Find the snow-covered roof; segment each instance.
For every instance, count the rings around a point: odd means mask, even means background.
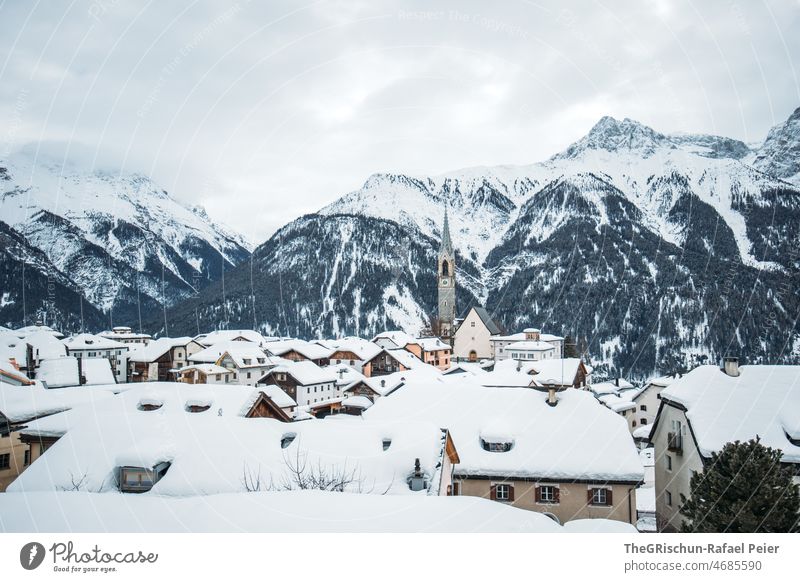
[[[372,342],[358,337],[347,337],[325,342],[330,355],[335,351],[350,351],[357,355],[359,360],[369,360],[380,352],[381,348]]]
[[[487,329],[490,335],[499,335],[501,331],[488,312],[485,308],[481,307],[474,306],[470,309],[475,311],[479,318]]]
[[[395,349],[390,349],[384,350],[388,353],[407,369],[411,370],[419,368],[429,367],[433,367],[427,364],[410,352],[402,348],[397,348]]]
[[[106,385],[115,383],[115,377],[109,360],[105,358],[87,358],[82,361],[82,371],[85,381],[85,385]]]
[[[13,359],[19,365],[26,366],[26,357],[27,343],[14,332],[0,332],[0,361],[7,362]]]
[[[94,334],[81,333],[62,340],[69,350],[115,350],[120,349],[127,350],[129,345],[110,339],[105,338]]]
[[[372,406],[373,405],[372,401],[368,398],[364,396],[352,396],[342,400],[341,404],[343,407],[347,407],[358,408],[364,410]]]
[[[527,351],[525,352],[534,351],[550,351],[555,350],[555,347],[549,343],[542,341],[537,341],[530,340],[526,341],[521,341],[510,344],[506,349],[508,350]]]
[[[636,428],[632,433],[633,438],[638,439],[649,439],[653,425],[644,425]]]
[[[269,372],[290,374],[298,383],[305,386],[324,383],[334,383],[338,380],[336,374],[331,370],[327,368],[323,368],[308,360],[301,361],[285,361],[281,364],[271,369]]]
[[[62,436],[72,430],[88,425],[97,426],[102,425],[111,430],[112,421],[106,426],[106,419],[118,418],[125,429],[134,427],[125,420],[140,414],[160,413],[155,418],[161,423],[167,425],[185,425],[185,417],[194,418],[198,416],[213,417],[240,417],[248,412],[257,398],[260,391],[251,387],[235,385],[188,384],[172,382],[150,382],[125,385],[129,388],[111,399],[106,398],[99,400],[87,397],[62,412],[32,421],[22,430],[23,434],[50,436]],[[188,412],[186,407],[199,404],[208,405],[209,410],[201,412]],[[84,389],[90,395],[94,393],[110,396],[111,392],[98,389]],[[140,406],[149,405],[161,406],[157,411],[141,411]],[[56,394],[71,389],[51,390]],[[131,437],[130,448],[135,445],[136,439]],[[140,437],[153,436],[143,431]]]
[[[610,409],[617,413],[636,408],[636,404],[630,400],[621,397],[614,393],[607,393],[597,396],[597,399]]]
[[[159,358],[175,347],[185,346],[193,340],[189,337],[179,337],[175,338],[163,337],[155,340],[151,340],[147,345],[139,345],[130,349],[129,360],[135,362],[147,363],[156,361]]]
[[[598,406],[592,394],[581,390],[569,389],[559,393],[557,406],[548,406],[546,393],[535,389],[485,388],[469,378],[457,383],[409,372],[404,387],[387,398],[381,398],[363,415],[368,421],[385,422],[408,420],[430,422],[450,430],[460,458],[456,470],[457,474],[534,478],[639,481],[643,478],[643,469],[625,420],[607,409]],[[480,437],[484,430],[495,432],[501,431],[514,439],[514,446],[508,452],[490,452],[481,448]]]
[[[545,333],[541,333],[540,336],[540,340],[544,342],[564,341],[564,337],[552,334]]]
[[[112,331],[105,331],[98,334],[100,336],[108,339],[121,340],[125,339],[134,340],[149,340],[152,336],[149,334],[133,332],[130,328],[115,327]]]
[[[554,359],[542,360],[533,362],[533,369],[535,373],[533,377],[535,384],[542,386],[547,384],[566,385],[572,385],[579,371],[582,361],[578,358],[564,358],[562,359]]]
[[[783,450],[783,461],[800,463],[800,447],[788,439],[800,439],[800,366],[764,365],[748,365],[739,367],[739,377],[729,376],[717,366],[705,365],[697,368],[672,383],[661,392],[662,399],[684,406],[701,454],[706,457],[723,448],[726,443],[737,440],[746,441],[759,436],[763,445]],[[659,431],[670,428],[658,426]]]
[[[59,339],[65,337],[62,333],[48,326],[40,325],[32,325],[18,328],[13,332],[21,338],[33,333],[44,332],[54,336]]]
[[[372,343],[379,339],[385,339],[391,341],[399,348],[403,348],[409,344],[418,344],[419,340],[406,332],[398,330],[391,331],[385,331],[378,334],[372,339]]]
[[[265,386],[260,386],[259,390],[272,400],[278,408],[291,408],[297,406],[296,401],[283,390],[279,387],[275,385],[267,385]]]
[[[261,334],[253,330],[218,330],[196,336],[194,340],[204,346],[212,346],[223,342],[236,341],[246,341],[254,343],[258,345],[264,344],[274,338],[266,338]]]
[[[571,521],[562,526],[543,514],[472,496],[451,497],[366,495],[308,490],[304,491],[276,491],[257,493],[235,493],[198,497],[167,497],[148,495],[113,495],[83,492],[48,492],[6,493],[0,497],[1,529],[6,532],[28,533],[35,531],[74,533],[117,532],[203,532],[212,533],[271,532],[450,533],[561,533],[593,532],[635,533],[633,527],[620,521],[601,519]]]
[[[34,356],[40,359],[58,358],[67,355],[67,350],[65,345],[55,336],[50,331],[38,330],[25,335],[22,339],[23,342],[31,345],[34,351]]]
[[[490,341],[495,342],[520,341],[524,341],[526,338],[526,334],[522,332],[506,335],[497,335],[490,338]]]
[[[11,422],[24,422],[31,419],[64,411],[81,404],[95,403],[112,397],[111,387],[98,387],[88,388],[84,386],[55,389],[46,389],[39,385],[25,386],[16,386],[0,383],[0,409]]]
[[[271,354],[278,356],[282,356],[292,351],[296,352],[310,360],[316,360],[328,358],[332,350],[320,344],[298,339],[290,339],[271,342],[265,346]]]
[[[181,374],[195,370],[207,375],[222,374],[230,373],[231,371],[215,364],[203,363],[205,364],[191,364],[179,369],[177,372]]]
[[[435,351],[446,350],[450,350],[452,349],[450,345],[443,342],[440,338],[436,337],[417,338],[416,342],[422,347],[423,351],[430,352]]]
[[[487,373],[486,369],[477,362],[454,362],[449,369],[443,372],[444,375],[459,375],[461,372],[475,376],[480,376]]]
[[[363,374],[347,364],[342,363],[340,364],[333,364],[323,367],[324,370],[327,370],[335,374],[337,387],[348,387],[366,378]]]
[[[361,419],[311,420],[300,423],[285,423],[269,418],[248,418],[218,414],[219,401],[235,388],[226,385],[212,393],[213,405],[207,412],[188,413],[183,410],[184,401],[166,398],[162,408],[148,411],[137,410],[136,399],[123,394],[103,404],[103,413],[94,413],[92,422],[77,422],[9,487],[10,492],[52,491],[69,486],[75,475],[85,476],[86,490],[111,491],[116,489],[115,468],[122,464],[146,467],[157,460],[171,462],[168,473],[152,488],[152,494],[172,496],[205,495],[248,491],[244,480],[259,481],[265,489],[272,483],[279,489],[291,482],[291,469],[299,463],[309,469],[354,476],[344,489],[366,493],[413,494],[406,481],[413,471],[415,459],[419,459],[432,487],[438,487],[441,462],[444,451],[444,435],[438,426],[412,422],[374,424]],[[387,449],[383,441],[391,441]]]
[[[226,355],[232,359],[237,368],[251,368],[277,365],[283,362],[284,360],[267,355],[264,349],[251,342],[233,342],[233,344],[229,344],[227,348],[215,363],[220,364]]]
[[[42,360],[36,374],[37,381],[45,382],[49,388],[60,388],[70,386],[80,386],[79,363],[76,357],[65,356],[64,357]],[[109,364],[108,360],[100,357],[95,360]],[[114,382],[113,375],[110,382]],[[85,361],[94,360],[90,358]]]

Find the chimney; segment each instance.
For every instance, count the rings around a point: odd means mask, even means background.
[[[556,407],[558,400],[556,394],[556,388],[553,384],[548,387],[548,393],[547,404],[552,407]]]
[[[723,360],[723,370],[728,376],[735,377],[739,377],[739,364],[738,357],[726,356]]]
[[[615,380],[615,386],[618,387],[619,387],[620,383],[619,385],[619,377],[616,377]]]

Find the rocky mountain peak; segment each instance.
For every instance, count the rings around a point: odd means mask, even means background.
[[[800,184],[800,106],[789,117],[786,121],[775,126],[770,130],[764,143],[757,152],[753,165],[763,172],[785,179],[796,184]]]
[[[609,116],[603,116],[591,129],[588,134],[570,146],[563,152],[553,157],[553,159],[570,159],[578,157],[587,150],[603,150],[611,152],[630,151],[635,152],[644,157],[650,157],[658,147],[671,145],[668,137],[637,121],[627,118],[621,121]]]

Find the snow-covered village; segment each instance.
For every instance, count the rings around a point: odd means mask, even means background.
[[[191,518],[192,530],[213,531],[225,524],[197,513],[198,496],[217,510],[235,506],[237,527],[286,531],[316,527],[307,520],[325,512],[331,529],[346,528],[345,521],[359,516],[359,529],[620,532],[676,531],[694,527],[679,510],[692,496],[693,476],[710,467],[728,443],[754,440],[779,452],[781,467],[795,493],[800,476],[800,365],[741,365],[737,356],[634,384],[622,376],[597,380],[592,367],[567,338],[533,327],[505,334],[482,305],[460,312],[455,295],[460,276],[445,210],[436,264],[438,310],[432,327],[417,334],[387,329],[370,338],[351,336],[317,339],[266,336],[254,330],[216,330],[190,337],[153,337],[121,325],[100,333],[63,334],[42,324],[0,332],[0,400],[2,520],[7,529],[96,529],[97,521],[71,523],[70,516],[101,504],[96,516],[120,529],[138,528],[138,511],[150,513],[147,528],[169,528]],[[798,522],[797,512],[773,520],[791,530]],[[267,494],[257,505],[235,503],[233,498]],[[382,513],[404,508],[388,521]]]
[[[0,2],[0,494],[0,571],[49,577],[118,576],[119,580],[269,576],[289,580],[466,579],[530,576],[602,580],[631,576],[796,578],[800,529],[800,3],[727,1],[381,0],[119,2]]]

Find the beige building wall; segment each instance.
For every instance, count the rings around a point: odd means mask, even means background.
[[[493,484],[508,483],[514,486],[514,501],[506,503],[518,508],[555,515],[562,524],[575,519],[587,519],[604,518],[636,524],[635,485],[606,485],[579,483],[540,483],[544,485],[555,485],[559,487],[559,504],[536,502],[535,491],[537,483],[531,481],[478,479],[463,479],[456,477],[456,481],[460,482],[461,494],[490,499],[490,489]],[[612,491],[613,506],[595,506],[587,504],[587,490],[594,487],[604,487]]]
[[[701,472],[703,468],[702,461],[689,429],[684,412],[672,406],[664,404],[656,431],[651,437],[654,447],[655,463],[656,511],[657,523],[660,531],[679,531],[683,518],[679,512],[682,496],[687,500],[690,496],[690,479],[693,471]],[[667,436],[672,430],[674,420],[681,422],[682,454],[667,450]]]
[[[29,447],[20,441],[18,432],[11,432],[8,436],[0,437],[0,455],[10,454],[9,468],[0,469],[0,492],[5,491],[9,484],[15,480],[19,474],[23,472],[26,467],[24,463],[25,452]]]
[[[456,331],[454,336],[453,357],[459,360],[468,360],[471,352],[474,351],[478,360],[492,358],[492,349],[490,341],[491,336],[488,329],[474,310],[470,310],[467,316]]]

